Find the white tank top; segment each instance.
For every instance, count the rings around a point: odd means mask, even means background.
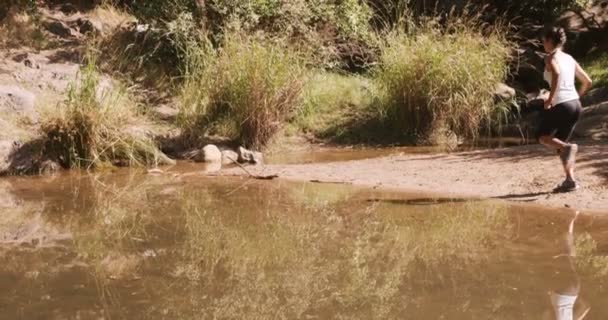
[[[569,55],[561,51],[557,51],[554,56],[559,68],[560,74],[558,81],[555,95],[552,104],[555,105],[574,100],[578,100],[579,96],[575,85],[576,71],[576,61]],[[545,69],[544,76],[545,80],[551,85],[552,81],[552,72],[550,72]]]

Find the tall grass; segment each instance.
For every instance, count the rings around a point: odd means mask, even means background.
[[[509,55],[509,44],[499,32],[491,32],[485,35],[478,28],[466,23],[455,23],[446,29],[430,22],[412,32],[406,33],[398,31],[390,34],[382,41],[380,62],[375,76],[378,84],[382,91],[382,104],[387,120],[393,129],[424,140],[438,132],[453,132],[460,136],[476,138],[482,126],[486,125],[491,126],[496,117],[496,112],[493,94],[497,84],[505,80]]]
[[[181,94],[182,104],[181,120],[189,135],[194,137],[209,133],[218,133],[237,140],[251,148],[263,148],[294,113],[300,102],[306,74],[305,61],[303,55],[286,45],[283,41],[231,34],[226,37],[222,48],[207,55],[193,57],[197,61],[191,69]]]
[[[128,95],[115,87],[105,89],[100,86],[100,76],[96,68],[95,57],[89,56],[88,62],[82,69],[76,82],[69,88],[65,102],[43,118],[41,124],[41,129],[45,142],[45,154],[57,159],[65,167],[91,168],[106,163],[125,165],[154,165],[170,163],[172,161],[159,151],[154,140],[145,133],[146,120],[137,113],[135,104],[129,100]]]

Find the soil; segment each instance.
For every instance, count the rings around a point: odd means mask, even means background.
[[[449,154],[422,155],[404,154],[371,159],[340,162],[294,165],[270,165],[247,168],[248,173],[239,168],[224,171],[224,175],[246,175],[250,174],[264,176],[278,175],[282,179],[328,183],[341,183],[411,191],[435,193],[448,196],[493,198],[521,202],[533,203],[555,207],[567,206],[575,209],[596,211],[608,214],[608,145],[600,144],[582,143],[578,158],[577,177],[584,187],[573,193],[556,194],[551,191],[564,179],[559,158],[542,146],[535,145]]]

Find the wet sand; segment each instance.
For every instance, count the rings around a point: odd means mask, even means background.
[[[341,183],[402,190],[406,191],[428,192],[454,196],[493,198],[558,207],[568,206],[580,210],[590,210],[608,214],[608,145],[582,143],[578,158],[577,177],[584,187],[577,192],[564,194],[555,194],[551,192],[563,179],[563,173],[556,155],[539,145],[526,146],[448,154],[420,155],[401,154],[372,159],[326,163],[291,165],[269,165],[247,168],[249,172],[255,175],[277,175],[282,179],[328,183]],[[224,175],[249,175],[245,171],[239,168],[224,171]]]

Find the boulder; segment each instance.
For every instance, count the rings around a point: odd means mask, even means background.
[[[50,160],[45,160],[47,161],[43,161],[40,165],[39,172],[40,175],[54,175],[61,171],[62,169],[61,165],[58,163],[54,161]]]
[[[59,9],[63,14],[68,15],[72,15],[78,12],[78,10],[73,4],[69,3],[65,3],[60,5]]]
[[[238,162],[240,163],[259,164],[263,163],[263,154],[259,152],[248,150],[242,147],[239,147],[237,151],[238,157]]]
[[[239,157],[238,153],[232,150],[223,150],[222,153],[222,164],[227,165],[233,164],[237,162],[238,162]]]
[[[44,25],[47,30],[52,33],[62,38],[74,38],[78,36],[78,35],[77,31],[71,28],[65,23],[61,21],[47,21]]]
[[[516,96],[516,90],[513,88],[503,83],[499,83],[496,87],[494,93],[496,100],[501,101],[508,101],[514,99]]]
[[[84,35],[89,34],[95,35],[99,35],[102,33],[103,29],[103,25],[99,22],[86,19],[79,18],[76,22],[76,24],[80,33]]]
[[[4,172],[8,170],[10,167],[11,163],[10,156],[13,151],[15,146],[15,142],[11,140],[0,140],[0,172]]]
[[[222,161],[222,154],[220,150],[217,146],[213,145],[208,145],[203,148],[197,154],[194,158],[195,162],[216,163],[221,163]]]
[[[596,105],[584,109],[583,115],[575,130],[575,135],[579,137],[589,138],[595,140],[603,140],[608,139],[608,102]]]
[[[36,114],[35,106],[36,98],[34,94],[17,86],[10,86],[0,85],[0,112],[6,115],[19,115],[21,116],[26,115],[31,116]]]

